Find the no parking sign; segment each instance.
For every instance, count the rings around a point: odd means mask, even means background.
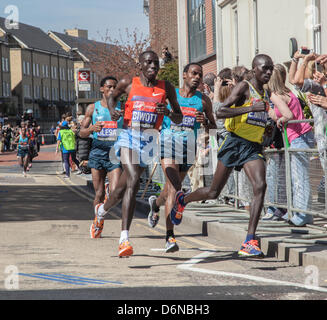
[[[81,91],[90,91],[91,87],[90,85],[90,81],[91,71],[88,69],[79,69],[78,72],[78,90]]]

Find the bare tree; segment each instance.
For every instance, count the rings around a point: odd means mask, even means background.
[[[106,32],[105,36],[101,36],[102,42],[94,41],[89,41],[87,50],[89,54],[89,65],[92,71],[96,73],[99,77],[103,77],[107,75],[113,75],[119,79],[126,74],[133,76],[137,75],[138,73],[137,63],[139,54],[149,47],[150,39],[146,37],[136,29],[131,32],[127,29],[125,29],[125,37],[123,38],[121,32],[120,33],[119,39],[112,39],[108,30]]]

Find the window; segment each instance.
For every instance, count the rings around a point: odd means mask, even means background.
[[[52,79],[57,79],[57,68],[55,66],[51,66],[51,75]]]
[[[10,95],[10,85],[9,83],[4,81],[2,84],[2,96],[5,97],[9,97]]]
[[[44,78],[48,78],[49,76],[49,70],[48,65],[42,65],[42,74]]]
[[[24,97],[27,98],[31,98],[31,86],[29,85],[24,85]]]
[[[37,85],[35,85],[34,88],[34,99],[40,99],[41,97],[41,87]]]
[[[206,55],[206,25],[205,4],[205,0],[188,0],[188,15],[189,37],[189,51],[190,61],[194,61]]]
[[[30,63],[25,61],[23,61],[23,74],[26,75],[30,75]]]
[[[40,76],[39,69],[39,64],[37,64],[33,63],[33,76],[38,77]]]
[[[5,72],[9,72],[9,59],[5,57],[2,57],[2,71]]]

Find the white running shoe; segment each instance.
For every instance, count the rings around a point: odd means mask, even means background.
[[[160,217],[159,214],[159,212],[155,212],[153,206],[157,198],[154,194],[153,196],[149,197],[148,201],[150,206],[150,211],[148,215],[148,225],[153,228],[157,225]]]

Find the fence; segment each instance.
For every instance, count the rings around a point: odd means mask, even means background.
[[[327,219],[327,188],[325,188],[327,178],[324,168],[326,168],[327,160],[326,149],[322,154],[318,152],[318,148],[310,149],[303,149],[291,148],[288,144],[288,140],[284,130],[283,135],[285,148],[279,150],[266,148],[264,153],[267,161],[267,171],[266,176],[267,188],[264,205],[265,212],[270,207],[279,208],[287,210],[289,220],[294,212],[298,212],[311,215],[320,218]],[[221,197],[225,197],[235,199],[235,206],[238,210],[242,205],[247,206],[252,200],[253,194],[251,185],[243,170],[239,172],[234,171],[224,189],[222,190]],[[152,182],[160,184],[164,184],[165,179],[160,163],[153,171],[154,165],[148,170],[151,174]],[[303,120],[301,121],[289,121],[288,125],[292,123],[308,122],[312,123],[314,120]],[[147,178],[149,179],[149,173]]]

